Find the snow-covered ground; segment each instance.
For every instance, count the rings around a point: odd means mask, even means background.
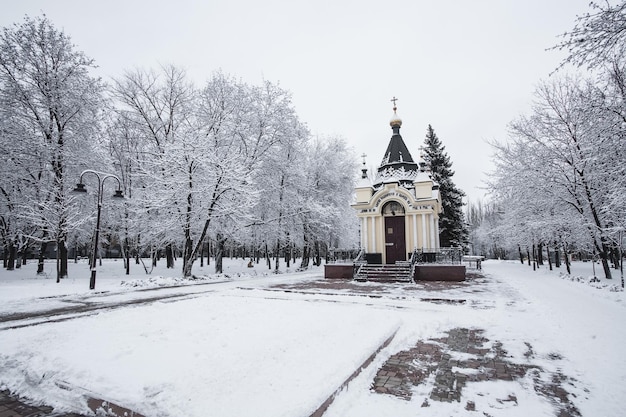
[[[177,277],[179,270],[156,269],[148,277],[140,266],[132,265],[132,276],[125,276],[121,261],[106,261],[98,270],[96,290],[88,290],[89,272],[85,261],[70,265],[70,277],[57,284],[53,277],[36,277],[34,262],[14,272],[0,271],[0,387],[58,408],[87,413],[86,396],[108,399],[148,416],[309,416],[391,336],[396,335],[352,381],[338,393],[324,416],[440,416],[463,415],[519,416],[557,416],[558,400],[541,395],[530,375],[513,381],[495,380],[469,383],[463,388],[461,402],[431,401],[424,407],[434,383],[432,377],[414,388],[409,400],[370,390],[378,371],[392,355],[460,328],[482,330],[486,348],[500,342],[509,362],[535,368],[535,380],[558,375],[571,403],[582,416],[626,416],[621,400],[626,394],[626,325],[626,306],[617,270],[613,280],[590,284],[591,263],[574,263],[572,277],[543,267],[537,271],[518,262],[492,261],[483,262],[484,277],[459,285],[435,286],[418,284],[414,286],[357,284],[347,290],[324,285],[322,267],[303,272],[288,271],[275,275],[261,264],[249,269],[242,259],[225,261],[225,275],[212,275],[213,265],[193,270],[200,279],[185,284]],[[465,410],[469,401],[475,404],[476,411]]]

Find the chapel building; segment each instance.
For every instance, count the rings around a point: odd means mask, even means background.
[[[409,261],[413,251],[434,252],[439,248],[439,231],[438,222],[442,207],[438,184],[432,180],[429,167],[425,162],[415,163],[400,133],[402,121],[398,116],[394,98],[393,116],[390,122],[392,135],[380,165],[374,174],[369,176],[364,164],[361,177],[355,190],[356,199],[352,206],[356,211],[360,221],[361,247],[365,254],[365,258],[369,264],[393,264],[399,261]]]

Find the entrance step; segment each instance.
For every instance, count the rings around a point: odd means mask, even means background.
[[[402,262],[397,262],[394,264],[367,264],[362,266],[355,278],[356,280],[361,281],[386,282],[413,282],[413,269],[409,261]]]

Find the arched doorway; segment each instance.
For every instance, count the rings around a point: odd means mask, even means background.
[[[406,261],[405,224],[405,211],[403,205],[396,201],[390,201],[384,205],[382,211],[384,219],[385,233],[385,263],[389,264],[393,264],[397,261]]]

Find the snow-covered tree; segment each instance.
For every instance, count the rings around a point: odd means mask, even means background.
[[[301,217],[303,229],[303,245],[302,268],[308,267],[309,259],[313,256],[315,265],[320,265],[320,246],[327,250],[333,243],[338,241],[340,236],[346,236],[356,220],[350,208],[355,179],[354,174],[357,170],[357,163],[345,140],[340,137],[317,137],[311,144],[307,152],[309,156],[306,166],[306,174],[305,185],[302,189],[301,199],[303,207],[307,207],[309,211],[304,211]]]
[[[94,63],[77,50],[44,16],[4,30],[0,39],[0,151],[4,157],[0,169],[0,233],[10,265],[34,243],[41,243],[41,270],[47,243],[56,241],[60,258],[58,276],[66,275],[68,241],[77,248],[87,246],[91,234],[95,193],[75,199],[69,195],[82,170],[88,168],[118,174],[126,198],[123,204],[103,206],[101,227],[104,244],[120,243],[128,274],[130,254],[157,253],[164,249],[168,266],[173,267],[175,255],[182,254],[182,275],[189,276],[193,265],[208,240],[216,251],[216,272],[221,272],[221,258],[226,246],[247,246],[257,251],[264,240],[276,256],[300,246],[315,248],[319,260],[319,247],[336,245],[345,230],[357,230],[344,220],[352,190],[352,162],[344,142],[334,139],[313,142],[307,128],[297,117],[289,92],[268,81],[254,87],[216,72],[201,89],[189,81],[182,69],[166,65],[155,71],[136,69],[113,81],[107,102],[102,98],[103,85],[87,73]]]
[[[282,252],[289,267],[291,260],[291,255],[296,243],[300,241],[301,236],[300,227],[298,220],[303,211],[309,210],[302,205],[300,198],[302,189],[305,185],[305,164],[307,160],[307,149],[310,138],[308,130],[296,119],[294,113],[291,117],[291,124],[285,124],[284,128],[289,133],[282,136],[280,142],[271,148],[264,157],[255,173],[254,179],[260,191],[254,211],[258,217],[251,229],[251,240],[250,244],[255,250],[265,252],[265,244],[273,251],[275,260],[274,270],[278,271]]]
[[[126,73],[123,78],[115,81],[112,92],[117,105],[119,116],[126,119],[125,124],[132,126],[138,139],[136,161],[137,169],[134,174],[137,186],[133,190],[133,197],[135,208],[143,221],[139,232],[143,238],[143,243],[151,247],[166,248],[167,267],[174,267],[174,246],[177,240],[171,233],[176,233],[187,212],[186,174],[188,169],[193,174],[194,164],[185,153],[180,154],[180,142],[188,141],[194,134],[187,115],[192,111],[195,91],[187,80],[183,71],[172,66],[165,66],[160,73],[138,70]]]
[[[452,169],[452,163],[448,155],[445,151],[445,147],[439,139],[431,125],[428,126],[424,145],[424,158],[430,167],[432,178],[439,186],[442,202],[443,211],[439,217],[440,243],[443,247],[459,246],[466,247],[468,240],[468,232],[463,213],[463,198],[466,194],[456,186],[452,179],[454,172]]]
[[[614,197],[626,191],[623,180],[614,174],[614,169],[625,166],[624,154],[620,149],[623,142],[619,118],[606,109],[606,94],[598,89],[592,82],[565,77],[542,83],[537,90],[535,103],[530,116],[521,117],[511,124],[511,133],[509,143],[496,145],[495,161],[497,166],[491,188],[510,213],[515,213],[520,222],[525,221],[524,231],[532,234],[533,238],[548,242],[559,239],[579,246],[599,255],[607,278],[612,277],[608,263],[611,249],[611,227],[624,221],[609,208],[615,205]],[[521,230],[516,236],[524,236]]]
[[[616,61],[622,60],[626,55],[626,1],[623,0],[612,6],[609,1],[600,3],[596,2],[590,2],[591,11],[577,17],[574,28],[562,35],[562,40],[554,49],[567,50],[568,55],[560,66],[570,63],[576,66],[586,66],[590,68],[597,68]]]
[[[615,123],[609,123],[604,130],[604,136],[612,136],[620,139],[610,155],[619,163],[611,168],[613,172],[612,182],[616,185],[609,190],[608,206],[602,207],[602,211],[613,214],[608,226],[608,238],[616,241],[625,228],[624,195],[624,170],[623,166],[624,156],[624,127],[626,123],[626,1],[621,0],[614,3],[607,1],[590,3],[590,12],[578,17],[572,30],[562,35],[562,41],[554,49],[567,50],[568,54],[559,69],[569,63],[579,67],[586,67],[597,77],[594,81],[595,86],[601,91],[599,103],[594,104],[594,111],[601,110],[603,119],[613,119]],[[621,256],[614,256],[616,266],[621,260]]]
[[[280,149],[294,134],[298,122],[291,104],[288,92],[269,82],[257,87],[246,85],[220,73],[215,74],[202,89],[198,89],[186,80],[183,72],[173,67],[165,67],[161,73],[138,71],[128,74],[115,85],[114,96],[120,104],[118,113],[129,120],[141,139],[134,177],[137,184],[132,188],[136,207],[143,219],[150,218],[149,225],[140,232],[143,242],[166,246],[166,255],[177,249],[182,251],[184,277],[190,275],[192,266],[207,239],[213,239],[216,250],[216,271],[221,273],[221,258],[227,241],[243,237],[242,228],[259,221],[252,209],[262,191],[269,190],[270,180],[261,184],[263,162],[275,147]]]
[[[276,84],[266,81],[259,86],[251,86],[230,80],[231,84],[237,87],[240,96],[238,100],[233,102],[235,106],[225,119],[227,126],[220,124],[222,130],[217,132],[226,146],[224,149],[234,165],[228,172],[233,174],[230,181],[220,183],[226,192],[223,197],[214,207],[220,210],[209,230],[215,238],[216,254],[216,271],[221,273],[221,257],[227,239],[246,242],[252,228],[252,235],[259,231],[254,225],[272,223],[271,227],[276,228],[276,224],[283,216],[280,202],[273,201],[280,208],[275,213],[278,217],[268,218],[272,213],[256,210],[259,201],[263,200],[266,194],[276,196],[275,182],[268,175],[274,178],[279,177],[283,171],[277,166],[268,165],[267,160],[271,160],[277,149],[288,149],[289,142],[297,139],[299,122],[292,104],[290,93]],[[221,105],[219,91],[206,90],[205,101],[212,111],[219,110]],[[277,237],[276,233],[264,235],[266,244],[271,244],[266,238]],[[204,224],[208,228],[209,222]]]
[[[74,181],[67,179],[77,177],[79,170],[76,161],[80,159],[86,162],[94,139],[98,134],[102,86],[99,80],[89,75],[89,70],[94,67],[93,61],[75,48],[70,39],[64,32],[57,30],[44,15],[35,19],[26,17],[23,22],[4,29],[0,35],[0,105],[9,121],[10,133],[2,136],[8,158],[12,158],[21,169],[22,179],[31,184],[29,190],[20,188],[30,200],[20,206],[21,215],[28,218],[28,223],[37,226],[38,232],[30,233],[30,237],[41,243],[40,253],[42,257],[49,242],[56,242],[58,262],[57,279],[67,275],[67,246],[68,234],[72,224],[69,193]],[[43,258],[40,258],[39,272],[43,272]]]
[[[489,258],[508,259],[512,249],[508,242],[505,230],[501,229],[503,211],[493,202],[484,202],[480,200],[475,203],[471,202],[467,205],[466,212],[466,218],[468,223],[469,243],[472,255],[481,255]]]
[[[126,274],[130,274],[130,259],[133,254],[138,265],[141,251],[141,216],[136,214],[141,211],[136,205],[136,201],[133,190],[140,184],[135,183],[138,163],[141,159],[139,152],[142,144],[140,131],[135,123],[133,123],[132,118],[113,111],[106,127],[108,148],[110,157],[114,170],[121,182],[125,198],[123,210],[119,211],[116,223],[120,225],[119,235]]]

